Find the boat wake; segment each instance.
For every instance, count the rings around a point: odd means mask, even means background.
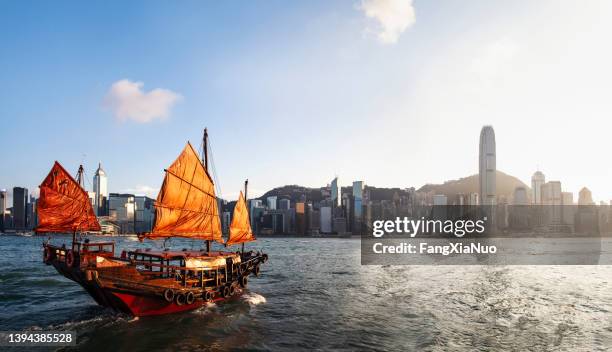
[[[211,312],[217,308],[217,305],[213,302],[208,302],[203,306],[199,308],[194,310],[193,313],[203,315],[211,313]]]
[[[243,294],[242,298],[245,302],[249,303],[249,305],[253,306],[257,306],[257,305],[266,303],[267,301],[265,297],[256,293],[248,293],[244,295]]]

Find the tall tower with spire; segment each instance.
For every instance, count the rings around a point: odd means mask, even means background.
[[[479,180],[480,202],[483,205],[496,205],[496,149],[495,134],[492,126],[485,126],[481,129],[479,148]]]
[[[93,189],[95,193],[94,210],[97,216],[101,216],[105,215],[106,202],[109,196],[108,191],[108,181],[107,176],[105,172],[102,168],[100,162],[93,179]]]

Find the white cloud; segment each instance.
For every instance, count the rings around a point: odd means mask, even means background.
[[[147,123],[155,119],[163,119],[168,117],[174,104],[181,100],[182,96],[170,90],[158,88],[147,92],[142,90],[143,82],[135,82],[125,79],[113,83],[105,98],[104,104],[112,110],[116,118],[120,120],[133,120],[140,123]]]
[[[378,33],[378,37],[381,42],[387,44],[391,44],[396,43],[402,33],[410,26],[414,24],[416,19],[415,14],[415,10],[411,0],[362,0],[360,8],[368,18],[372,18],[378,21],[381,27]]]
[[[129,188],[121,190],[121,193],[124,193],[138,195],[145,195],[152,198],[156,198],[159,191],[159,188],[155,188],[150,186],[144,185],[135,185],[137,186],[133,188]]]

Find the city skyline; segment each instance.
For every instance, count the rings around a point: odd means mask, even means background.
[[[188,139],[198,146],[203,127],[209,127],[222,197],[235,200],[245,178],[250,178],[254,197],[283,184],[324,185],[336,173],[348,184],[358,178],[377,187],[417,187],[478,173],[476,134],[483,125],[493,125],[496,131],[497,169],[516,176],[528,185],[535,170],[543,170],[548,179],[559,180],[576,196],[585,185],[592,191],[595,202],[612,200],[612,165],[601,161],[600,153],[607,151],[607,129],[600,127],[612,112],[612,107],[605,92],[611,73],[612,50],[600,44],[609,37],[612,22],[606,19],[611,3],[523,2],[499,4],[477,1],[459,7],[450,3],[401,2],[402,17],[387,22],[379,1],[313,2],[278,7],[273,4],[210,4],[187,3],[181,8],[154,2],[111,3],[83,6],[75,3],[45,4],[32,8],[20,3],[5,4],[0,14],[1,62],[5,69],[0,82],[7,90],[0,102],[0,142],[5,166],[0,173],[0,189],[20,186],[34,191],[55,159],[73,173],[81,162],[88,172],[86,185],[90,191],[94,169],[101,160],[110,178],[109,190],[154,196],[163,179],[163,169]]]

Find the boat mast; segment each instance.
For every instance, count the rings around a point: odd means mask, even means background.
[[[77,173],[77,183],[78,183],[80,187],[84,189],[84,169],[82,164],[80,164]],[[72,250],[74,251],[76,239],[76,234],[77,230],[76,227],[73,231],[72,238]]]
[[[244,190],[245,206],[247,203],[247,195],[248,183],[248,179],[246,179],[244,185]],[[243,241],[242,246],[242,254],[244,254],[245,245]],[[250,216],[250,213],[249,215],[246,216]],[[248,211],[248,206],[247,209]]]
[[[204,129],[203,142],[203,159],[202,161],[204,165],[206,171],[208,174],[208,146],[207,148],[208,142],[208,137],[207,128]],[[211,242],[210,240],[206,240],[206,245],[207,253],[210,254],[210,250]]]
[[[84,187],[84,170],[83,165],[80,165],[78,170],[77,173],[77,182],[83,189]]]

